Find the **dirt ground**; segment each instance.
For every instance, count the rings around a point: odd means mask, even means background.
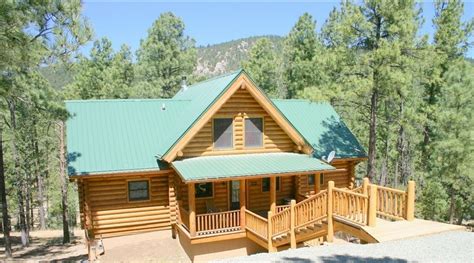
[[[116,237],[104,239],[105,255],[99,257],[99,262],[150,262],[155,261],[178,262],[190,262],[188,257],[180,245],[178,239],[172,239],[170,231],[158,231],[154,232],[133,235]],[[79,229],[74,232],[74,237],[70,245],[62,245],[62,230],[31,231],[31,242],[29,247],[25,248],[21,248],[20,232],[12,232],[13,252],[13,259],[6,261],[4,251],[3,236],[0,234],[0,262],[74,262],[87,261],[87,249],[84,240],[84,231]]]
[[[87,250],[84,241],[83,235],[83,230],[77,229],[74,233],[71,244],[63,245],[62,242],[62,230],[56,230],[34,231],[30,232],[31,239],[30,246],[26,248],[21,247],[20,232],[11,232],[12,240],[13,259],[6,261],[4,252],[5,247],[3,242],[3,235],[0,235],[0,261],[10,262],[11,261],[33,262],[44,261],[78,261],[87,260]]]

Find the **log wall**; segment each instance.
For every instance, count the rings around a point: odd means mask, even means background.
[[[262,192],[262,179],[252,179],[247,181],[247,191],[248,209],[254,212],[258,213],[265,212],[270,210],[270,191],[266,192]],[[296,176],[284,176],[286,177],[281,177],[280,190],[277,190],[276,195],[276,201],[277,205],[282,204],[282,199],[287,198],[291,199],[295,198],[295,182]]]
[[[345,171],[334,173],[328,174],[324,174],[324,180],[321,186],[322,190],[327,189],[328,183],[330,181],[335,181],[335,187],[342,188],[352,188],[355,176],[354,171],[354,162],[348,160],[340,159],[339,160],[335,160],[330,164],[338,169],[345,169]],[[305,195],[310,194],[314,194],[314,185],[308,185],[308,175],[301,175],[298,179],[299,193]]]
[[[169,189],[170,174],[149,174],[147,175],[128,175],[126,176],[118,175],[114,177],[90,179],[84,179],[78,183],[81,218],[81,226],[91,225],[94,235],[112,236],[137,232],[170,229],[170,200],[173,205],[175,200],[174,191]],[[150,200],[142,201],[128,201],[128,180],[149,180],[150,196]]]
[[[248,91],[240,89],[234,93],[229,99],[215,115],[221,117],[229,117],[234,118],[233,127],[233,131],[234,149],[226,150],[213,150],[213,130],[212,132],[213,123],[212,119],[193,137],[183,150],[183,157],[197,156],[214,155],[245,153],[274,152],[293,152],[295,148],[295,144],[288,136],[249,93]],[[247,117],[263,117],[264,121],[263,148],[244,148],[244,118]]]

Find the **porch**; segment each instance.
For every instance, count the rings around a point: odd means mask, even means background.
[[[414,197],[415,185],[411,180],[406,191],[388,188],[369,183],[368,179],[364,179],[362,186],[354,189],[344,189],[335,187],[333,181],[329,182],[327,190],[319,190],[313,195],[309,196],[298,202],[294,199],[290,200],[290,205],[276,205],[276,177],[270,180],[271,197],[272,201],[266,216],[260,215],[246,208],[245,187],[240,189],[241,198],[239,209],[220,212],[195,214],[193,187],[189,187],[190,210],[177,206],[177,213],[176,230],[180,231],[193,244],[211,242],[246,237],[271,252],[283,247],[295,248],[298,243],[318,238],[331,242],[335,231],[342,231],[358,237],[364,242],[373,243],[379,242],[376,235],[378,224],[385,229],[387,224],[379,222],[400,221],[406,221],[408,226],[414,219]],[[245,179],[240,183],[245,186]]]

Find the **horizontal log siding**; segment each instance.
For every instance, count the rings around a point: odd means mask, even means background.
[[[242,153],[269,152],[293,152],[295,148],[295,144],[249,93],[248,91],[239,89],[222,107],[215,115],[221,117],[230,116],[234,118],[234,149],[228,150],[213,150],[213,144],[212,119],[200,130],[186,146],[183,150],[183,157]],[[263,138],[264,144],[264,148],[244,148],[244,116],[257,117],[264,117],[264,134]]]
[[[213,186],[214,196],[211,198],[195,198],[196,206],[196,214],[202,214],[207,212],[206,202],[209,200],[214,203],[215,208],[221,211],[228,211],[229,207],[229,203],[228,194],[229,191],[228,186],[228,182],[215,182]],[[188,186],[185,184],[178,178],[179,182],[179,193],[178,200],[180,200],[185,208],[189,210],[188,199]]]
[[[262,179],[253,179],[247,181],[247,191],[248,209],[256,213],[264,212],[270,210],[270,192],[262,192]],[[280,189],[277,193],[277,197],[276,200],[278,205],[282,204],[282,199],[287,198],[294,198],[295,188],[295,176],[286,176],[280,178],[281,182]]]
[[[346,160],[336,160],[330,164],[338,169],[345,169],[345,171],[334,173],[324,175],[324,181],[321,186],[322,190],[327,189],[328,183],[330,181],[335,181],[335,187],[340,188],[349,188],[353,179],[354,175],[354,169],[351,168],[354,164],[353,162]],[[314,194],[314,185],[308,185],[308,175],[301,175],[298,180],[299,184],[299,192],[304,195],[309,194]]]
[[[82,199],[80,196],[81,207],[84,207],[84,200],[88,201],[90,206],[93,225],[93,230],[95,235],[111,236],[129,233],[168,229],[170,225],[169,192],[169,174],[162,175],[130,176],[120,176],[108,178],[88,179],[84,182],[79,184],[82,190],[83,184],[87,184],[87,189]],[[144,201],[128,202],[127,180],[139,180],[142,179],[150,179],[150,200]],[[81,220],[86,216],[81,214]]]

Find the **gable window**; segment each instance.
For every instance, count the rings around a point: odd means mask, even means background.
[[[262,178],[262,192],[266,192],[270,191],[270,178]],[[279,191],[280,189],[280,177],[276,177],[276,190]]]
[[[214,148],[219,149],[226,149],[233,148],[233,119],[231,118],[217,118],[213,120],[213,136]]]
[[[245,121],[245,147],[262,147],[263,145],[263,118],[246,118]]]
[[[149,200],[149,181],[147,180],[143,180],[141,181],[129,181],[128,184],[128,197],[129,201],[140,201]]]
[[[203,198],[212,197],[213,195],[213,184],[212,182],[209,182],[205,183],[196,183],[195,186],[195,197],[198,198]]]

